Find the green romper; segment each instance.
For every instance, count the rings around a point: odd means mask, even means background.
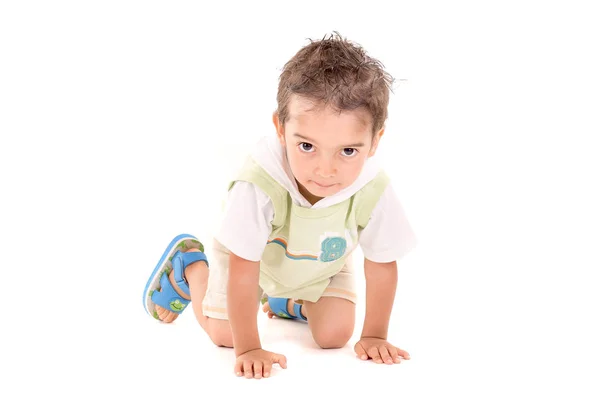
[[[250,182],[260,188],[271,200],[274,210],[274,216],[271,223],[272,229],[261,258],[259,284],[261,291],[272,297],[281,297],[316,302],[326,290],[332,278],[342,270],[358,243],[358,234],[368,223],[373,210],[389,182],[388,176],[382,171],[373,179],[351,197],[340,203],[321,209],[311,209],[294,204],[288,191],[250,157],[234,181],[230,182],[229,189],[238,181]],[[220,264],[214,267],[212,262],[208,288],[203,307],[204,313],[210,317],[223,319],[227,318],[226,292],[228,271],[228,250],[215,241],[215,260]]]

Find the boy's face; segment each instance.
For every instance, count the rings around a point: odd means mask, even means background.
[[[367,159],[374,155],[384,130],[382,129],[373,137],[372,132],[372,124],[370,114],[365,110],[347,111],[340,113],[328,108],[316,107],[313,101],[293,94],[289,104],[289,119],[282,127],[275,112],[273,119],[280,142],[284,148],[292,171],[302,195],[312,204],[324,197],[333,195],[352,184],[358,177]]]

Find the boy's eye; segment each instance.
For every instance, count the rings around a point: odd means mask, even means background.
[[[344,148],[342,152],[343,155],[348,157],[351,156],[355,155],[357,150],[353,148]]]
[[[299,144],[300,150],[304,152],[311,152],[313,149],[313,145],[309,143],[303,142]]]

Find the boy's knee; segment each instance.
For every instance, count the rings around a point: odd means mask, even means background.
[[[216,345],[220,347],[233,347],[233,342],[231,330],[228,320],[208,319],[209,325],[208,334],[212,342]]]
[[[322,329],[317,329],[313,331],[313,337],[316,343],[323,349],[334,349],[343,347],[350,339],[353,333],[353,327],[349,325],[343,326],[327,326]]]

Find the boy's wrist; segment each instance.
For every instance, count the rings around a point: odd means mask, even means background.
[[[372,328],[366,327],[368,328],[364,328],[361,334],[361,339],[364,338],[379,338],[385,340],[387,340],[388,332],[387,333],[387,328]]]
[[[236,321],[238,323],[232,323],[232,337],[234,350],[236,357],[249,351],[262,348],[260,338],[257,327],[250,324],[246,324],[242,319],[241,321],[234,316],[233,321],[230,315],[230,323]]]
[[[239,332],[237,335],[233,332],[233,341],[235,356],[237,357],[243,354],[253,350],[262,349],[262,347],[258,331],[253,332]]]
[[[242,355],[251,351],[257,350],[261,350],[262,348],[259,342],[258,346],[250,346],[246,345],[238,347],[239,346],[235,346],[234,349],[235,356],[236,358]]]

